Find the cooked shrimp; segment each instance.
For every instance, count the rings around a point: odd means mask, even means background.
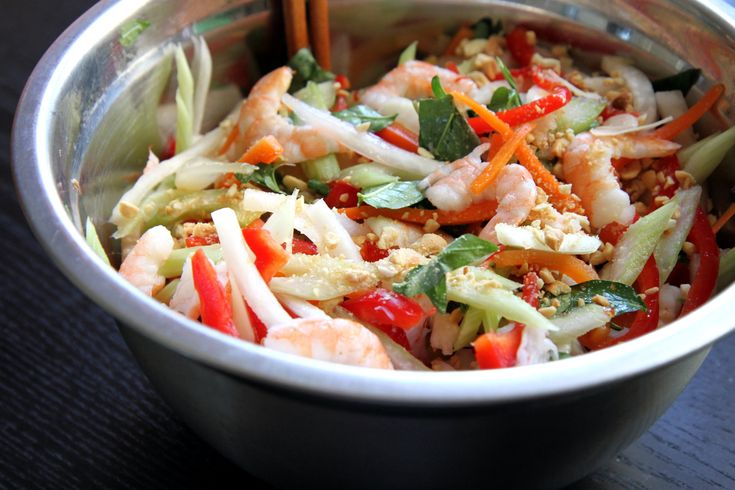
[[[122,276],[138,289],[151,296],[157,293],[165,285],[165,277],[157,273],[160,267],[173,250],[174,242],[170,232],[166,227],[159,225],[148,230],[143,234],[121,264],[119,271]]]
[[[303,318],[294,320],[285,324],[270,327],[267,335],[263,342],[265,346],[279,351],[325,361],[358,366],[388,369],[393,369],[392,363],[379,339],[365,327],[353,321],[342,319]]]
[[[511,164],[505,166],[499,175],[497,181],[486,190],[494,193],[490,198],[496,199],[498,203],[496,213],[480,232],[480,237],[493,242],[497,242],[495,231],[495,226],[500,223],[518,225],[525,221],[536,202],[537,194],[537,188],[531,175],[525,167],[517,164]]]
[[[269,135],[274,136],[284,148],[284,159],[288,162],[294,163],[321,157],[339,150],[341,146],[332,139],[326,137],[314,128],[309,126],[296,126],[278,113],[281,102],[281,97],[287,92],[293,77],[291,69],[287,67],[281,67],[266,75],[257,82],[240,108],[239,119],[239,136],[228,156],[236,159],[251,145],[260,138]]]
[[[625,135],[613,137],[596,137],[590,133],[583,133],[576,136],[565,153],[563,159],[563,167],[565,178],[572,186],[573,191],[579,196],[590,217],[590,223],[595,227],[600,228],[614,221],[624,224],[630,223],[634,216],[635,210],[630,201],[629,196],[620,186],[612,165],[612,158],[629,158],[633,159],[662,157],[674,153],[681,146],[669,141],[641,135]]]
[[[421,61],[410,61],[402,64],[389,72],[376,84],[369,88],[362,94],[361,101],[385,115],[398,114],[397,121],[414,132],[419,133],[419,123],[417,114],[412,101],[422,97],[428,97],[432,95],[431,83],[433,76],[439,76],[443,87],[446,91],[454,90],[469,94],[473,93],[477,88],[476,84],[470,79],[443,68]]]

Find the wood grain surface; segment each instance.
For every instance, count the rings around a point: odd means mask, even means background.
[[[9,167],[9,133],[17,99],[36,61],[61,31],[94,2],[87,0],[15,0],[4,3],[0,20],[0,258],[2,274],[0,280],[0,488],[195,488],[214,483],[221,488],[256,488],[267,487],[219,456],[179,421],[153,391],[124,344],[112,319],[71,285],[51,263],[32,236],[17,204]],[[735,488],[735,335],[717,344],[692,383],[652,429],[608,465],[571,487],[575,489],[660,488]]]

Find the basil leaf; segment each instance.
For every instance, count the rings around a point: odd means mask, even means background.
[[[365,123],[370,123],[368,130],[371,132],[376,132],[381,130],[393,123],[397,115],[385,116],[365,105],[358,105],[332,114],[339,119],[350,123],[356,126]]]
[[[508,98],[508,102],[509,108],[516,107],[522,105],[516,82],[510,71],[500,57],[495,56],[496,62],[502,73],[504,78],[511,88]]]
[[[410,297],[420,294],[426,294],[435,306],[442,312],[446,312],[448,303],[446,280],[446,273],[466,265],[477,262],[497,251],[497,246],[490,242],[477,237],[471,234],[465,234],[456,239],[426,264],[417,267],[408,272],[402,282],[393,284],[393,290]]]
[[[305,87],[308,81],[317,82],[322,82],[336,79],[335,75],[323,69],[317,62],[308,48],[302,48],[294,54],[287,65],[295,71],[294,76],[289,89],[289,93],[293,93]]]
[[[638,296],[632,287],[621,283],[603,280],[591,280],[571,287],[571,292],[556,297],[560,304],[557,308],[557,315],[565,313],[577,307],[580,299],[587,305],[593,302],[592,298],[598,295],[606,298],[610,305],[615,310],[615,315],[642,310],[646,311],[646,306],[642,299]]]
[[[270,164],[257,164],[258,169],[248,175],[239,173],[235,175],[239,181],[243,183],[253,183],[259,185],[277,193],[286,194],[285,190],[283,190],[280,184],[280,177],[276,172],[276,165]]]
[[[421,99],[418,103],[418,112],[420,128],[419,137],[419,144],[433,154],[437,159],[447,161],[454,161],[467,155],[480,144],[480,140],[464,118],[459,112],[454,104],[453,98],[445,93],[437,76],[432,81],[432,88],[438,97],[434,99]]]
[[[698,81],[701,75],[701,70],[697,69],[688,69],[677,74],[661,79],[652,82],[653,87],[656,92],[664,91],[679,90],[686,96],[690,90]]]
[[[418,188],[418,181],[396,181],[364,189],[358,194],[358,198],[361,202],[377,208],[398,209],[410,206],[419,202],[425,198],[422,193]]]
[[[496,112],[510,109],[514,107],[511,101],[513,91],[505,87],[500,87],[495,90],[488,106],[489,109]]]
[[[309,189],[323,196],[327,195],[330,189],[328,184],[318,180],[310,179],[307,184]]]
[[[144,31],[150,27],[151,23],[148,21],[140,19],[135,19],[123,25],[121,31],[118,42],[124,47],[129,47],[133,45],[143,31]]]
[[[446,97],[447,95],[441,84],[441,81],[439,77],[435,75],[432,79],[431,84],[433,94],[435,98],[440,99]]]
[[[472,25],[473,34],[473,38],[477,39],[478,38],[486,39],[492,35],[501,33],[503,29],[502,23],[501,19],[495,22],[489,17],[485,17],[480,20]]]

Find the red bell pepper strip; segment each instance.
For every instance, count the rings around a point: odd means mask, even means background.
[[[310,241],[294,238],[292,241],[292,253],[299,253],[307,255],[318,255],[318,250],[316,245]]]
[[[532,102],[504,111],[500,111],[496,113],[497,117],[510,126],[517,126],[537,119],[557,110],[565,105],[571,100],[572,96],[571,92],[567,87],[557,86],[552,90],[551,94]],[[474,131],[478,134],[484,134],[489,133],[493,128],[479,117],[470,117],[468,122]]]
[[[716,285],[719,268],[719,249],[705,212],[698,207],[692,228],[687,240],[694,244],[699,254],[700,259],[699,266],[694,277],[686,300],[682,308],[681,316],[685,315],[700,306],[709,299]]]
[[[540,295],[538,283],[538,275],[532,271],[525,274],[522,290],[522,299],[534,308],[538,308],[539,304],[539,295]]]
[[[528,41],[528,30],[519,26],[514,28],[511,32],[506,35],[506,41],[508,49],[514,59],[519,65],[524,66],[529,65],[535,52],[535,46]]]
[[[239,334],[234,325],[231,307],[227,293],[218,281],[216,272],[203,250],[199,249],[193,254],[191,262],[193,282],[200,300],[201,322],[219,331],[239,338]]]
[[[381,288],[376,288],[358,296],[354,296],[342,302],[341,306],[349,311],[361,320],[374,325],[389,325],[398,327],[406,330],[412,328],[425,319],[424,311],[420,304],[412,299],[395,292]]]
[[[264,323],[260,320],[250,306],[246,302],[246,306],[247,312],[249,316],[251,324],[253,327],[254,337],[254,342],[257,344],[261,343],[262,339],[267,336],[267,328]]]
[[[255,259],[254,264],[267,284],[275,274],[288,262],[289,255],[271,236],[267,230],[252,228],[246,228],[241,231],[248,246],[255,255]]]
[[[398,123],[393,123],[389,126],[375,133],[379,137],[391,144],[412,153],[416,153],[418,150],[418,136],[408,129]]]
[[[362,245],[360,251],[362,257],[365,261],[370,262],[376,262],[380,260],[389,256],[390,251],[386,249],[383,249],[377,246],[375,242],[371,240],[365,240]]]
[[[456,74],[460,74],[458,67],[456,63],[452,61],[447,61],[445,64],[445,68],[455,73]]]
[[[347,208],[357,206],[358,202],[358,195],[359,189],[345,181],[339,180],[330,182],[329,187],[329,191],[324,198],[324,202],[331,208]]]

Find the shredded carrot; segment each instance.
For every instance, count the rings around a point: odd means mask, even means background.
[[[713,233],[718,233],[724,226],[735,214],[735,202],[728,207],[728,208],[717,220],[712,226]]]
[[[538,186],[547,194],[550,201],[562,211],[569,211],[585,215],[584,210],[576,196],[561,192],[560,185],[556,178],[540,161],[526,142],[522,141],[515,151],[520,163],[529,171]],[[478,116],[503,137],[505,141],[512,137],[513,132],[510,126],[498,118],[496,114],[483,105],[464,94],[456,91],[449,92],[454,98],[474,111]]]
[[[284,151],[283,148],[276,138],[270,135],[258,139],[237,161],[252,164],[257,164],[262,163],[269,164],[274,162],[280,158]]]
[[[239,124],[234,124],[222,146],[218,151],[218,155],[224,155],[228,151],[239,135]]]
[[[490,148],[487,155],[488,161],[491,161],[499,151],[503,144],[503,137],[500,133],[494,132],[489,140],[490,144]]]
[[[652,133],[654,137],[671,140],[688,128],[694,125],[721,97],[725,90],[723,84],[717,84],[707,91],[702,98],[683,114],[664,126],[657,129]]]
[[[551,270],[560,272],[568,276],[575,281],[579,283],[591,280],[598,279],[598,275],[592,266],[573,256],[552,252],[532,250],[507,250],[507,249],[493,255],[490,259],[494,264],[500,267],[504,267],[521,266],[526,264],[530,266],[545,267]]]
[[[369,206],[336,209],[341,213],[354,220],[370,218],[376,216],[383,216],[402,221],[419,224],[425,224],[431,219],[435,220],[439,225],[457,225],[466,224],[489,220],[495,215],[497,205],[496,201],[486,201],[470,205],[467,209],[459,211],[450,211],[410,208],[394,209],[376,208]]]
[[[467,25],[463,25],[455,34],[446,48],[443,54],[446,56],[452,56],[456,54],[456,50],[459,46],[462,41],[471,37],[473,33],[472,29]]]
[[[497,153],[472,183],[469,190],[474,194],[479,195],[484,191],[494,182],[501,171],[510,160],[520,144],[524,141],[526,136],[533,128],[535,124],[527,123],[520,126],[511,137],[507,139]]]

